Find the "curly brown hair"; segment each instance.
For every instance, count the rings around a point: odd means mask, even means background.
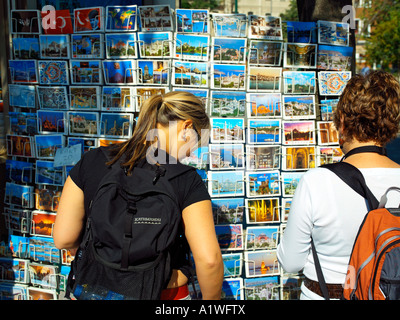
[[[355,139],[361,142],[373,141],[378,144],[383,146],[395,137],[399,131],[400,111],[400,85],[393,75],[383,71],[372,71],[363,76],[358,74],[352,77],[346,86],[339,100],[334,116],[334,124],[338,129],[343,124],[343,136],[347,139]]]

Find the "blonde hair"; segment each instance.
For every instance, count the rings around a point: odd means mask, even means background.
[[[157,128],[157,124],[167,126],[171,121],[188,120],[192,120],[193,128],[200,136],[201,130],[210,128],[210,122],[204,106],[201,100],[191,93],[183,91],[171,92],[162,95],[158,94],[150,97],[143,103],[132,137],[126,142],[114,146],[111,150],[112,160],[106,164],[111,165],[118,161],[124,154],[126,159],[122,162],[122,166],[126,167],[128,172],[131,172],[135,164],[146,156],[146,152],[151,147],[154,141],[148,141],[148,133],[152,130]]]

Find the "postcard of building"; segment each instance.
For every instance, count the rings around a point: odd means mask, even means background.
[[[40,59],[70,59],[70,39],[69,35],[39,35],[40,47]]]
[[[51,12],[55,16],[49,15],[48,10],[41,11],[42,25],[44,34],[73,34],[73,25],[72,20],[71,13],[69,9],[62,9],[60,10],[55,10]]]
[[[150,87],[140,87],[132,88],[132,92],[134,99],[135,97],[136,105],[136,109],[134,109],[134,111],[139,112],[144,101],[154,95],[163,95],[168,92],[170,90],[166,87],[154,87],[148,86]]]
[[[317,166],[321,166],[321,165],[333,163],[338,162],[341,160],[344,155],[344,154],[340,147],[338,146],[317,146]]]
[[[176,60],[173,61],[172,76],[172,85],[179,86],[186,86],[198,88],[208,88],[208,63],[204,62],[188,62]]]
[[[137,30],[137,22],[136,18],[137,14],[137,5],[128,5],[124,6],[115,5],[111,6],[107,6],[105,12],[106,17],[105,28],[105,32],[129,32]]]
[[[222,286],[221,299],[224,300],[244,300],[244,294],[243,279],[239,277],[238,278],[224,279]]]
[[[138,44],[139,48],[140,58],[172,58],[172,47],[173,42],[172,37],[172,32],[138,32]]]
[[[44,185],[46,186],[35,187],[35,207],[37,210],[46,211],[56,212],[58,209],[59,201],[61,196],[62,186]]]
[[[63,167],[54,167],[54,161],[48,160],[36,160],[36,167],[35,184],[45,184],[62,186],[64,183]]]
[[[281,88],[282,68],[276,67],[268,67],[270,68],[261,67],[249,66],[248,70],[247,89],[249,91],[274,92],[280,92]]]
[[[283,116],[281,112],[282,98],[281,93],[247,93],[247,116],[251,118],[257,118],[262,117],[275,118]]]
[[[23,161],[17,160],[7,159],[5,163],[6,163],[6,181],[18,183],[28,183],[26,184],[32,183],[33,171],[33,164],[27,161]]]
[[[245,156],[244,151],[244,144],[227,144],[209,144],[210,168],[210,170],[223,170],[244,169],[244,160]]]
[[[282,121],[282,129],[283,133],[282,144],[285,145],[314,144],[316,143],[315,134],[315,121],[298,120],[300,121]]]
[[[173,57],[177,59],[183,60],[200,61],[208,61],[209,57],[210,45],[210,39],[208,35],[191,34],[181,33],[176,33],[174,43],[174,53]]]
[[[69,135],[87,136],[98,135],[99,121],[99,116],[98,112],[94,112],[72,111],[68,111],[69,127]]]
[[[209,10],[197,9],[176,9],[176,28],[177,32],[184,33],[209,33],[208,23],[209,16]]]
[[[34,84],[38,83],[37,60],[8,60],[11,79],[11,83],[15,83]]]
[[[37,263],[30,262],[29,265],[30,282],[35,286],[39,286],[45,288],[51,288],[56,289],[59,275],[58,272],[58,267],[53,265],[48,265]]]
[[[81,144],[82,148],[81,153],[83,154],[86,152],[98,147],[98,138],[80,137],[68,137],[67,142],[67,146],[72,146],[77,144]]]
[[[104,55],[103,53],[104,41],[104,34],[72,34],[71,37],[72,51],[71,49],[72,58],[77,59],[102,59]]]
[[[353,47],[326,45],[318,45],[317,64],[317,69],[340,71],[351,71],[351,64],[353,52]]]
[[[247,134],[247,143],[254,144],[281,144],[281,119],[248,119]]]
[[[248,37],[251,38],[273,40],[283,40],[281,17],[265,16],[253,15],[249,15],[249,30]]]
[[[338,145],[339,143],[339,136],[338,131],[335,126],[333,122],[334,121],[317,121],[318,144],[319,145]]]
[[[208,108],[209,102],[208,104],[209,98],[209,90],[207,89],[199,89],[193,88],[187,87],[189,88],[179,87],[175,87],[174,86],[173,91],[184,91],[189,92],[193,94],[202,101],[207,111],[208,109]]]
[[[213,33],[215,37],[247,37],[247,14],[227,14],[211,13],[211,18],[213,26]]]
[[[208,171],[208,189],[211,197],[229,197],[244,196],[244,172],[239,170],[237,171]]]
[[[138,7],[140,27],[140,31],[172,31],[173,29],[172,12],[169,5],[153,5],[151,6],[140,6]]]
[[[279,42],[262,40],[250,40],[248,60],[249,65],[280,66],[281,64],[283,48],[283,43]]]
[[[134,88],[122,86],[102,86],[102,101],[101,110],[108,111],[135,111]]]
[[[221,91],[211,90],[210,111],[210,115],[217,117],[244,117],[246,112],[246,91]]]
[[[136,85],[137,73],[135,60],[102,60],[104,74],[105,84],[110,85]]]
[[[12,38],[12,45],[13,59],[39,59],[40,57],[40,47],[39,40],[37,36],[31,36],[33,37],[16,38]]]
[[[232,143],[244,143],[244,118],[211,118],[211,130],[212,128],[211,137],[211,143],[231,142]]]
[[[316,90],[316,82],[317,80],[315,71],[283,71],[283,90],[284,94],[315,94]]]
[[[102,83],[101,60],[70,60],[71,70],[71,84],[88,84],[101,85]]]
[[[316,146],[295,146],[291,147],[283,146],[282,149],[282,170],[294,170],[292,171],[301,170],[308,170],[316,167]]]
[[[69,86],[70,94],[69,92],[70,102],[70,110],[99,110],[101,102],[101,94],[99,86]]]
[[[241,197],[237,198],[221,198],[211,199],[212,208],[214,220],[214,224],[228,224],[243,223],[244,215],[244,211],[245,207],[244,198]]]
[[[319,94],[323,96],[329,96],[333,95],[336,96],[340,96],[351,77],[351,71],[319,71],[318,74]]]
[[[4,203],[11,205],[13,205],[24,208],[32,208],[33,206],[34,197],[33,190],[33,186],[26,185],[22,185],[10,182],[6,182],[5,190]]]
[[[240,250],[244,249],[243,232],[242,224],[226,224],[224,225],[215,225],[215,229],[219,245],[222,250]]]
[[[137,83],[149,86],[156,85],[160,85],[165,86],[169,85],[170,81],[170,65],[168,60],[137,60]]]
[[[281,300],[298,300],[300,299],[301,291],[301,285],[304,279],[302,276],[298,275],[282,275],[280,279],[281,279]]]
[[[279,265],[277,257],[277,252],[274,248],[274,250],[261,250],[244,252],[245,256],[245,272],[247,278],[255,277],[259,277],[269,275],[279,275]]]
[[[337,104],[339,100],[340,99],[328,99],[324,98],[326,99],[320,101],[320,108],[321,120],[324,121],[333,121],[333,115],[336,109]]]
[[[274,145],[246,145],[246,169],[251,171],[260,170],[273,170],[280,169],[281,155],[281,147]]]
[[[218,63],[246,63],[246,58],[247,38],[240,38],[218,37],[213,37],[212,40],[211,60]]]
[[[282,196],[287,197],[293,197],[293,196],[302,176],[305,173],[301,171],[297,171],[299,172],[283,172],[281,173],[282,183]]]
[[[34,108],[36,107],[36,92],[35,90],[36,86],[30,85],[18,85],[10,84],[8,85],[9,97],[9,106],[11,107]]]
[[[10,207],[5,207],[3,212],[6,225],[8,230],[13,233],[15,231],[21,234],[25,234],[29,232],[31,210],[16,208],[14,206]],[[24,257],[22,253],[26,253],[26,247],[28,241],[26,237],[13,236],[9,236],[9,243],[13,246],[10,248],[5,245],[3,247],[4,242],[0,244],[0,251],[2,252],[1,256],[15,256]],[[11,238],[18,238],[20,240],[16,241],[11,240]]]
[[[102,112],[100,119],[100,135],[105,137],[116,138],[127,138],[131,136],[133,127],[133,113],[106,113]]]
[[[316,119],[316,112],[315,95],[282,95],[283,109],[283,119],[289,120],[300,119]]]
[[[137,50],[137,46],[136,33],[108,33],[110,34],[105,34],[105,38],[106,56],[107,59],[136,59],[138,56]]]
[[[56,217],[56,213],[54,212],[46,212],[37,210],[33,210],[31,216],[31,227],[30,234],[39,236],[52,237],[53,233],[53,228],[55,221]]]
[[[286,21],[287,27],[287,42],[294,43],[317,43],[317,26],[316,22],[290,21]]]
[[[65,140],[63,134],[47,134],[43,135],[35,135],[36,157],[42,159],[54,159],[57,149],[65,147],[64,146]]]
[[[15,156],[31,158],[35,157],[35,149],[33,145],[34,141],[33,142],[33,137],[29,136],[24,136],[7,134],[6,136],[7,146],[7,155],[11,156]]]
[[[280,293],[281,287],[280,282],[278,276],[268,276],[266,277],[254,278],[244,279],[245,296],[245,300],[268,300],[266,301],[275,300],[280,300]]]
[[[245,87],[246,79],[246,65],[226,64],[217,64],[215,63],[211,65],[211,89],[239,90],[245,90],[246,86]]]
[[[180,160],[181,163],[186,165],[195,167],[197,169],[206,169],[209,162],[209,150],[208,145],[206,146],[201,146],[196,149],[191,151],[190,155]]]
[[[91,32],[99,32],[104,31],[104,7],[89,7],[87,8],[77,8],[73,10],[74,16],[74,33]]]
[[[40,109],[57,110],[65,110],[69,109],[69,104],[67,90],[67,86],[36,86],[37,91],[37,95]]]
[[[282,222],[287,222],[290,211],[291,204],[292,202],[292,198],[282,198]]]
[[[278,242],[279,230],[279,226],[256,226],[252,227],[247,227],[246,231],[246,235],[245,250],[257,250],[276,249]]]
[[[224,267],[224,277],[227,278],[233,277],[237,277],[241,276],[242,272],[243,264],[243,254],[241,253],[223,253],[222,256]]]
[[[254,171],[256,172],[248,171],[246,173],[246,191],[247,197],[255,197],[278,196],[281,194],[280,185],[280,178],[279,171],[275,170],[270,171]]]
[[[349,25],[348,23],[317,20],[318,34],[318,43],[321,44],[348,46],[349,44]]]
[[[68,130],[68,124],[66,118],[66,112],[61,111],[47,110],[41,110],[43,109],[37,111],[37,124],[39,133],[56,133],[67,134]]]
[[[25,136],[37,134],[38,130],[37,129],[37,117],[36,113],[32,112],[20,112],[10,111],[8,114],[9,117],[10,131],[9,133],[13,135],[18,135]]]
[[[62,60],[57,61],[55,60],[38,60],[39,83],[42,85],[69,85],[69,74],[68,69],[69,71],[68,61]]]
[[[41,33],[40,20],[41,22],[40,12],[39,10],[10,10],[10,34],[39,34]]]
[[[2,276],[1,280],[6,282],[27,283],[29,282],[29,273],[28,268],[29,260],[19,259],[4,258],[0,258],[0,268],[2,271]]]
[[[285,43],[284,55],[283,62],[283,68],[316,68],[317,64],[317,44],[291,43]]]

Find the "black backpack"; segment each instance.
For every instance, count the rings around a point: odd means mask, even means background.
[[[94,197],[90,204],[86,227],[81,244],[71,265],[71,271],[68,278],[66,297],[72,292],[77,300],[150,300],[159,299],[161,292],[167,285],[171,275],[171,248],[179,237],[181,214],[177,197],[169,180],[194,168],[181,164],[153,165],[135,166],[131,175],[127,175],[125,170],[117,162],[109,168],[109,172],[102,178]],[[107,151],[103,149],[106,155]]]

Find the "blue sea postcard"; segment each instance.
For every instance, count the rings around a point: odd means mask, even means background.
[[[318,34],[318,43],[321,44],[348,46],[349,44],[349,25],[348,23],[317,20]]]
[[[316,114],[315,95],[283,95],[282,99],[283,101],[284,110],[283,115],[283,119],[316,119]]]
[[[100,124],[100,135],[107,137],[120,138],[125,138],[130,137],[132,133],[133,123],[133,113],[101,113]]]
[[[244,198],[237,197],[239,198],[217,198],[211,200],[212,208],[214,219],[214,224],[228,224],[243,223],[245,205]]]
[[[283,39],[281,18],[279,17],[269,16],[249,15],[249,32],[248,37],[251,38],[263,39],[274,40],[281,40]]]
[[[210,170],[223,170],[244,169],[244,148],[243,144],[209,144],[210,164]]]
[[[60,134],[49,134],[45,135],[35,135],[36,155],[37,158],[44,159],[54,159],[57,149],[62,148],[63,148],[64,144],[64,135]]]
[[[11,83],[17,83],[34,84],[38,83],[37,64],[37,60],[9,60],[9,66],[11,78]]]
[[[282,181],[282,195],[291,197],[293,196],[302,176],[305,172],[283,172],[281,173]]]
[[[14,59],[39,59],[40,57],[40,48],[39,39],[36,37],[25,37],[23,38],[12,38],[12,47]]]
[[[136,84],[136,69],[135,60],[102,60],[103,65],[104,77],[106,85],[112,84],[117,85],[128,85],[128,84],[132,85]]]
[[[39,82],[40,84],[49,85],[69,85],[69,68],[68,61],[64,60],[42,60],[38,62]]]
[[[181,87],[176,87],[172,89],[175,91],[184,91],[189,92],[193,94],[202,101],[206,109],[208,110],[209,92],[209,90],[207,89],[186,88]]]
[[[108,59],[134,59],[138,57],[136,46],[136,33],[110,33],[105,35],[106,57]]]
[[[317,64],[317,68],[326,70],[345,71],[351,71],[351,63],[353,52],[353,47],[340,46],[326,45],[319,45],[318,47]]]
[[[272,300],[280,300],[281,285],[278,276],[266,276],[268,277],[263,277],[244,279],[245,294],[245,300],[258,300],[256,301],[265,300],[269,301]]]
[[[40,59],[70,59],[70,39],[69,35],[39,35],[40,47]]]
[[[245,189],[244,182],[244,171],[208,171],[208,190],[211,197],[229,197],[244,196]]]
[[[226,14],[212,13],[211,16],[213,24],[214,36],[219,37],[247,37],[247,14]]]
[[[251,40],[249,48],[249,65],[257,65],[276,66],[280,66],[281,64],[283,48],[283,43],[279,42],[262,40]]]
[[[218,117],[241,117],[245,115],[246,109],[246,91],[216,91],[211,91],[210,110],[210,115]]]
[[[280,90],[281,86],[282,68],[276,67],[271,67],[267,68],[265,67],[261,67],[249,66],[248,71],[247,90],[250,91],[278,92],[282,91]]]
[[[245,272],[247,278],[264,276],[271,275],[279,275],[279,265],[277,257],[277,250],[258,250],[256,251],[251,251],[245,252]]]
[[[220,63],[245,63],[246,55],[247,38],[240,38],[218,37],[212,37],[212,51],[211,56],[213,61]]]
[[[174,60],[173,62],[172,85],[181,86],[186,86],[200,88],[208,88],[208,63],[204,62],[188,62],[184,61]]]
[[[54,162],[49,160],[36,160],[36,176],[35,183],[38,184],[45,184],[62,186],[64,182],[63,169],[63,167],[54,167]]]
[[[222,255],[224,267],[224,277],[237,277],[241,276],[242,272],[243,262],[242,264],[243,258],[243,254],[241,253],[224,253]]]
[[[211,88],[214,89],[239,90],[245,90],[246,74],[246,65],[226,64],[211,64]]]
[[[247,197],[257,197],[264,196],[262,197],[273,196],[278,196],[281,194],[280,185],[280,178],[279,171],[267,171],[259,172],[261,171],[253,172],[246,172],[247,184],[246,183],[247,189]]]
[[[287,21],[287,41],[291,43],[317,43],[317,26],[316,22],[309,22],[291,21]]]
[[[8,88],[9,92],[9,106],[11,107],[34,108],[36,107],[36,95],[35,86],[29,85],[19,85],[9,84]]]
[[[106,19],[105,32],[125,32],[136,31],[137,27],[137,5],[133,5],[121,6],[116,5],[114,6],[106,6]]]
[[[138,39],[140,58],[168,58],[172,57],[172,32],[138,32]]]
[[[266,117],[271,118],[281,117],[282,115],[281,107],[282,103],[281,98],[281,93],[252,93],[247,93],[247,117]]]
[[[88,135],[92,136],[94,135],[98,135],[99,121],[99,112],[68,111],[69,127],[69,134],[72,135],[86,136]]]
[[[208,17],[209,11],[201,9],[176,9],[176,26],[177,32],[184,33],[208,33]]]
[[[281,144],[281,119],[252,119],[248,121],[248,136],[247,143],[254,144]]]
[[[243,291],[244,291],[243,284],[243,279],[241,278],[233,278],[231,279],[224,279],[222,285],[221,300],[244,300],[244,296]]]
[[[227,224],[223,225],[215,225],[215,229],[217,237],[221,250],[241,250],[244,248],[243,239],[243,231],[242,224]]]
[[[137,60],[137,66],[138,70],[137,75],[137,83],[147,85],[169,85],[170,81],[169,60]]]
[[[211,143],[229,142],[234,143],[244,143],[244,118],[211,118],[211,130],[212,128],[211,137]]]
[[[30,259],[36,261],[49,262],[53,264],[57,264],[61,262],[60,250],[55,247],[54,241],[51,237],[32,236],[30,237],[29,250],[29,255]],[[36,290],[42,290],[40,289],[33,289]]]
[[[199,35],[180,33],[175,34],[174,57],[182,60],[201,61],[208,61],[209,57],[210,40],[208,35]]]
[[[246,239],[245,248],[246,250],[267,249],[273,249],[277,247],[278,242],[279,230],[279,226],[259,226],[255,227],[248,227],[246,230]]]
[[[317,80],[315,71],[283,71],[283,90],[285,94],[314,94],[316,91],[316,82]]]

